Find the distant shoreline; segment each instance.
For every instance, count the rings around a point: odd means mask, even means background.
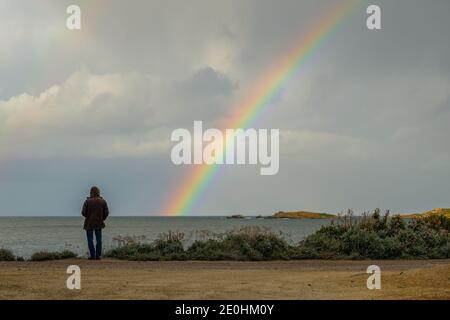
[[[304,211],[298,211],[288,212],[280,211],[272,215],[266,216],[261,215],[255,216],[246,216],[238,214],[225,217],[228,219],[247,219],[251,218],[262,219],[333,219],[337,217],[336,215],[325,213],[319,213]]]
[[[279,211],[271,215],[255,214],[246,215],[242,214],[222,215],[187,215],[181,216],[159,215],[147,215],[143,214],[123,215],[111,215],[110,218],[215,218],[238,219],[331,219],[338,218],[339,215],[327,213],[320,213],[309,211]],[[398,215],[402,218],[408,219],[424,217],[428,215],[441,214],[448,216],[450,216],[450,209],[442,208],[439,208],[420,213],[396,213],[392,215]],[[81,214],[77,215],[17,215],[13,216],[9,215],[0,215],[0,218],[52,218],[82,218]],[[354,217],[362,217],[362,215],[355,214]]]

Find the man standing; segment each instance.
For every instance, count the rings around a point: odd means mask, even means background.
[[[89,250],[90,254],[89,260],[100,260],[102,251],[102,230],[105,226],[104,222],[109,215],[109,211],[107,203],[100,195],[100,191],[98,187],[93,186],[90,191],[90,195],[85,201],[82,210],[82,216],[85,217],[84,228],[86,230],[88,245]],[[93,238],[95,232],[96,245],[94,248],[94,243]]]

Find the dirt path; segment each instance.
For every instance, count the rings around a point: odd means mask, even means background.
[[[131,262],[110,260],[92,261],[74,259],[70,260],[45,262],[0,262],[0,299],[7,299],[450,299],[450,260],[342,261],[323,261],[319,260],[262,262]],[[80,266],[82,290],[67,290],[66,285],[66,267],[73,264]],[[382,285],[381,290],[368,290],[366,286],[367,275],[366,268],[372,264],[380,266],[382,273],[381,279]]]

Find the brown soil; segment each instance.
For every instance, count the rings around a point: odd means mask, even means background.
[[[450,260],[423,260],[367,261],[326,261],[320,260],[260,262],[134,262],[110,260],[94,261],[73,259],[60,261],[40,262],[0,262],[0,299],[450,299]],[[366,268],[373,263],[381,268],[381,290],[368,290],[366,286],[367,275]],[[81,267],[81,290],[70,290],[66,288],[67,267],[73,264]]]

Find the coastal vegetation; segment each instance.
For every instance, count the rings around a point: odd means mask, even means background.
[[[7,249],[0,249],[0,261],[12,261],[16,260],[14,255],[11,250]]]
[[[377,208],[371,215],[366,213],[361,217],[354,217],[351,212],[340,218],[329,226],[325,226],[299,243],[298,248],[298,258],[313,258],[372,259],[385,259],[450,258],[450,217],[443,215],[427,215],[406,221],[398,215],[391,217],[388,210],[382,216]]]
[[[65,251],[57,252],[53,252],[43,251],[37,252],[32,255],[30,260],[33,261],[40,261],[57,260],[73,258],[76,258],[77,256],[78,255],[73,252],[68,250],[63,250]]]
[[[251,261],[305,259],[403,259],[450,258],[450,217],[443,215],[427,215],[407,221],[396,215],[391,218],[389,210],[383,214],[377,209],[370,213],[365,213],[361,216],[355,217],[350,209],[345,215],[339,216],[329,225],[323,226],[317,231],[298,243],[294,244],[288,243],[282,234],[276,233],[257,227],[245,227],[222,234],[212,235],[208,238],[194,241],[187,247],[183,246],[184,234],[173,232],[163,235],[154,242],[145,244],[135,242],[110,250],[106,255],[112,258],[127,260],[228,260]]]
[[[58,260],[63,259],[76,258],[78,255],[73,252],[68,250],[64,250],[60,252],[55,252],[41,251],[33,253],[29,260],[32,261],[39,261]],[[11,250],[2,248],[0,251],[0,261],[25,261],[24,257],[18,256],[16,257]]]
[[[253,261],[314,259],[450,259],[450,218],[448,209],[437,209],[406,219],[399,215],[392,216],[388,210],[383,213],[376,208],[373,212],[355,216],[352,210],[333,217],[329,223],[297,243],[289,242],[284,234],[274,232],[268,229],[255,226],[246,226],[223,233],[215,233],[204,231],[195,234],[195,239],[187,238],[184,233],[170,231],[159,235],[156,240],[148,242],[145,237],[121,237],[114,248],[107,250],[105,256],[114,259],[139,261],[196,260],[209,261],[218,260]],[[66,250],[59,252],[51,252],[43,251],[34,253],[29,260],[34,261],[56,260],[78,257],[75,253]],[[8,249],[0,249],[0,261],[23,261],[23,258],[17,257]]]
[[[146,260],[254,260],[284,260],[290,258],[289,251],[291,248],[281,234],[274,233],[264,228],[247,226],[221,234],[210,234],[207,239],[193,241],[187,248],[183,245],[184,235],[183,233],[172,232],[161,234],[157,240],[148,244],[132,243],[110,250],[107,254],[108,257],[117,259],[145,261]]]

